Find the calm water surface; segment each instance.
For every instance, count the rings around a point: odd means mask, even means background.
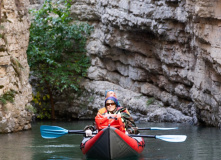
[[[59,138],[49,140],[41,138],[40,133],[40,125],[56,125],[64,128],[70,130],[77,130],[82,129],[88,124],[92,124],[92,121],[76,121],[74,122],[37,122],[32,124],[32,130],[21,132],[9,134],[0,134],[0,160],[50,160],[54,159],[61,160],[86,160],[85,156],[82,154],[79,146],[83,137],[82,135],[77,135],[71,134],[65,135]],[[181,143],[176,143],[166,142],[161,140],[149,138],[145,139],[146,146],[144,150],[140,156],[136,158],[131,158],[126,160],[195,160],[219,160],[221,153],[221,130],[214,128],[207,128],[181,124],[171,123],[138,123],[137,126],[140,127],[179,127],[179,130],[161,131],[141,131],[142,134],[153,135],[175,135],[179,134],[188,136],[186,141]]]

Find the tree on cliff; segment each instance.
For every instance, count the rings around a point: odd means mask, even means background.
[[[81,77],[85,76],[90,63],[89,64],[89,59],[85,54],[86,50],[85,49],[86,41],[92,29],[92,27],[86,23],[79,22],[73,21],[70,15],[71,0],[66,0],[62,3],[62,7],[60,7],[59,1],[55,3],[52,3],[51,0],[46,0],[42,7],[38,11],[34,10],[31,12],[33,17],[31,22],[30,33],[30,40],[28,50],[27,52],[29,65],[30,65],[31,72],[42,84],[46,85],[51,106],[51,118],[54,119],[55,117],[54,106],[53,91],[57,91],[61,92],[66,89],[73,88],[74,90],[78,90],[78,83]]]

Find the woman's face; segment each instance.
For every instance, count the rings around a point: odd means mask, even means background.
[[[105,105],[108,111],[111,112],[115,110],[116,106],[117,105],[113,102],[115,101],[109,100],[107,100]]]

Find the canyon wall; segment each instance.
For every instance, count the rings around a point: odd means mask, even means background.
[[[103,106],[105,89],[116,89],[118,98],[122,105],[128,107],[134,113],[138,112],[133,117],[147,121],[188,122],[194,124],[202,123],[208,125],[220,127],[221,118],[220,105],[221,65],[221,56],[220,52],[221,46],[221,0],[138,0],[72,0],[72,16],[82,21],[87,21],[94,26],[94,31],[88,43],[87,48],[88,54],[91,58],[91,66],[88,71],[88,79],[82,84],[88,92],[88,96],[81,97],[87,104],[85,115],[92,114],[96,108]],[[72,105],[76,104],[80,106],[82,102],[78,101],[76,97],[71,104],[66,104],[69,112],[76,113],[82,113],[78,107]],[[57,103],[57,109],[62,107],[61,103]]]
[[[91,60],[91,66],[88,71],[88,77],[81,84],[83,91],[80,96],[74,93],[68,94],[69,100],[66,95],[60,95],[56,100],[56,116],[83,119],[93,118],[99,108],[104,106],[104,93],[106,89],[114,89],[122,106],[127,107],[130,111],[135,120],[161,122],[185,122],[193,124],[204,123],[202,124],[220,127],[221,118],[220,115],[220,91],[221,79],[220,56],[219,54],[221,45],[220,41],[221,35],[221,0],[116,0],[73,0],[71,10],[73,18],[88,22],[94,26],[94,30],[88,42],[87,49],[87,53]],[[4,132],[9,132],[15,130],[25,129],[30,127],[30,113],[25,108],[31,100],[31,88],[28,82],[28,78],[29,68],[27,64],[26,53],[28,42],[29,26],[29,22],[27,18],[27,6],[29,2],[26,0],[3,0],[1,4],[1,25],[5,27],[1,30],[1,34],[0,71],[1,81],[0,96],[12,89],[17,91],[14,103],[7,103],[7,105],[0,105],[0,129]],[[39,7],[43,0],[30,0],[31,6],[28,8]]]
[[[30,24],[28,18],[28,14],[29,0],[1,0],[0,11],[0,70],[0,133],[4,133],[13,132],[17,131],[30,129],[31,127],[32,112],[29,110],[31,106],[29,103],[32,99],[32,90],[30,85],[28,81],[29,75],[29,67],[27,62],[27,58],[26,51],[28,46],[29,36],[29,30]],[[10,95],[13,100],[7,99],[7,95],[10,93],[14,93]],[[3,102],[6,101],[6,103]]]

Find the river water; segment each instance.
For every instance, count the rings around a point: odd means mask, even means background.
[[[40,125],[54,125],[62,127],[69,130],[75,130],[83,129],[85,125],[92,124],[92,121],[76,121],[72,122],[36,122],[32,124],[32,129],[30,130],[16,133],[4,134],[0,134],[0,160],[51,160],[55,159],[60,160],[86,160],[80,149],[80,144],[83,137],[82,135],[67,134],[55,139],[43,139],[40,134]],[[144,150],[140,156],[136,158],[130,158],[130,160],[199,160],[219,160],[221,153],[221,130],[215,128],[194,126],[190,125],[173,123],[138,123],[137,126],[140,127],[178,127],[178,130],[162,131],[141,131],[141,134],[152,135],[187,135],[187,139],[185,142],[177,143],[166,142],[158,139],[146,138],[145,140],[146,146]]]

